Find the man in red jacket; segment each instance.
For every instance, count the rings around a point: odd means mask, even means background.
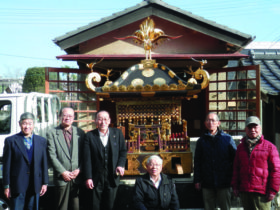
[[[259,118],[255,116],[247,117],[245,124],[246,124],[245,132],[246,130],[246,136],[241,141],[237,148],[234,164],[232,181],[231,183],[235,196],[240,196],[241,198],[244,210],[261,209],[259,210],[271,209],[271,201],[279,190],[280,182],[280,161],[277,148],[269,141],[265,140],[261,132],[261,124]]]

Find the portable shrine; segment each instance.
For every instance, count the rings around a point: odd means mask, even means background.
[[[169,174],[189,174],[193,171],[192,160],[192,152],[190,149],[190,142],[187,131],[187,119],[182,119],[181,110],[183,109],[181,101],[187,99],[197,98],[197,94],[203,89],[207,87],[209,82],[209,77],[208,72],[203,69],[203,65],[207,62],[204,60],[200,61],[200,68],[193,70],[190,66],[187,72],[191,77],[186,81],[177,76],[175,72],[167,66],[159,63],[152,59],[151,50],[161,42],[171,39],[178,39],[181,35],[174,37],[166,35],[162,30],[156,28],[153,20],[148,18],[142,22],[139,29],[133,35],[118,39],[132,39],[135,43],[143,45],[147,57],[139,63],[132,66],[122,73],[120,77],[114,81],[110,81],[110,75],[112,70],[107,70],[106,81],[103,86],[96,87],[101,80],[100,74],[94,71],[94,64],[87,64],[92,71],[86,78],[86,84],[89,89],[95,92],[99,99],[104,100],[114,100],[116,104],[116,116],[117,126],[122,130],[125,137],[128,154],[125,175],[138,175],[145,172],[145,164],[148,157],[153,154],[157,154],[163,158],[163,172]]]

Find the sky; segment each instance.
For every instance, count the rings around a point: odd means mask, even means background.
[[[0,78],[20,78],[24,76],[27,69],[33,67],[61,67],[68,66],[73,68],[77,68],[76,62],[70,61],[63,61],[56,59],[56,56],[67,54],[62,50],[53,41],[54,39],[78,28],[105,17],[111,16],[114,13],[122,11],[127,8],[136,5],[143,0],[46,0],[0,0]],[[271,42],[271,47],[280,41],[280,0],[170,0],[162,0],[166,3],[207,19],[247,34],[255,36],[255,42]]]

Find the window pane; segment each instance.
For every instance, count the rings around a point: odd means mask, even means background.
[[[49,82],[49,86],[50,90],[57,90],[58,86],[58,83],[54,82]]]
[[[218,80],[226,80],[226,72],[221,72],[219,73],[218,74]]]
[[[255,101],[253,102],[248,102],[248,109],[253,110],[257,109],[256,108],[256,102]]]
[[[241,122],[238,122],[238,130],[244,130],[245,128],[245,121]]]
[[[88,113],[84,112],[80,112],[78,113],[77,114],[77,119],[82,120],[88,120]]]
[[[221,122],[220,127],[222,128],[220,129],[227,130],[229,129],[228,124],[228,122]]]
[[[234,121],[229,121],[229,130],[236,130],[236,122]]]
[[[246,71],[238,71],[237,74],[237,79],[240,79],[238,80],[242,79],[246,79]]]
[[[227,85],[228,85],[227,89],[230,90],[236,90],[237,88],[237,82],[235,81],[233,82],[228,82]]]
[[[71,84],[70,82],[69,84],[68,88],[69,87],[68,91],[77,91],[77,85],[74,83]]]
[[[227,112],[228,114],[228,119],[231,120],[236,120],[236,112]]]
[[[219,119],[222,120],[228,120],[227,112],[219,112],[218,115]]]
[[[246,111],[247,107],[247,102],[245,101],[239,101],[237,104],[237,108],[240,110],[244,110],[245,109]]]
[[[248,93],[248,99],[256,99],[256,91],[251,91],[249,92]]]
[[[226,100],[226,92],[219,92],[218,95],[218,100]]]
[[[42,123],[42,116],[41,103],[41,99],[39,98],[37,98],[37,121],[38,123]]]
[[[212,73],[210,76],[210,81],[216,81],[217,79],[217,73]]]
[[[226,112],[219,112],[218,117],[219,115],[220,120],[235,120],[236,119],[235,112],[230,112],[224,111]]]
[[[1,101],[0,108],[0,134],[9,134],[11,131],[11,107],[12,109],[11,102],[9,101]]]
[[[209,90],[212,91],[218,90],[217,89],[217,83],[210,83],[209,86]]]
[[[59,72],[59,76],[58,80],[62,80],[67,81],[67,73],[61,72]]]
[[[76,73],[69,73],[69,81],[78,81],[78,74]]]
[[[210,102],[209,105],[209,110],[217,110],[218,106],[217,108],[217,103],[215,102]]]
[[[48,99],[44,99],[44,106],[45,118],[45,122],[49,122],[49,118],[48,113],[49,115],[48,110]]]
[[[210,92],[209,94],[209,98],[210,102],[212,100],[217,100],[217,92]]]
[[[247,91],[239,91],[238,94],[238,98],[236,99],[240,100],[248,98],[247,97],[246,93],[247,95]]]
[[[247,117],[246,114],[246,112],[242,112],[241,111],[237,112],[238,114],[238,120],[244,120],[245,121]]]
[[[248,81],[248,89],[256,89],[256,81],[254,80],[250,80],[252,81]]]
[[[226,90],[226,82],[221,82],[219,83],[218,84],[218,90]]]
[[[79,94],[75,93],[71,92],[70,91],[68,100],[75,100],[73,101],[78,100],[77,96]]]
[[[67,91],[68,90],[68,86],[67,83],[62,82],[58,83],[59,85],[59,90],[63,90]]]
[[[234,71],[230,72],[228,72],[227,77],[228,75],[227,80],[235,80],[236,78],[236,72]]]
[[[248,70],[248,78],[256,78],[256,70]]]
[[[227,94],[228,98],[226,99],[231,100],[236,100],[237,94],[237,92],[235,91],[231,92],[230,92]]]
[[[226,110],[226,102],[219,102],[218,105],[218,109],[221,110]]]
[[[56,72],[49,72],[49,80],[57,80],[58,78],[58,73]]]
[[[79,100],[88,101],[89,99],[88,98],[88,94],[86,93],[80,93],[79,96]]]
[[[238,81],[237,85],[238,83],[237,89],[241,90],[240,89],[242,90],[243,89],[247,89],[247,81],[243,80],[242,81]]]

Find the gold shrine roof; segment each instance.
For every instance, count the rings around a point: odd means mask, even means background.
[[[104,86],[96,88],[95,91],[99,96],[106,98],[133,97],[151,97],[162,96],[160,97],[171,96],[175,97],[178,96],[182,96],[192,98],[203,89],[208,86],[208,78],[204,77],[207,77],[208,73],[204,70],[199,69],[199,72],[194,72],[192,78],[188,82],[183,80],[179,77],[171,69],[166,66],[162,64],[156,63],[155,60],[144,60],[139,64],[133,65],[124,72],[115,82],[107,81]],[[196,79],[203,80],[202,84],[197,84]]]

